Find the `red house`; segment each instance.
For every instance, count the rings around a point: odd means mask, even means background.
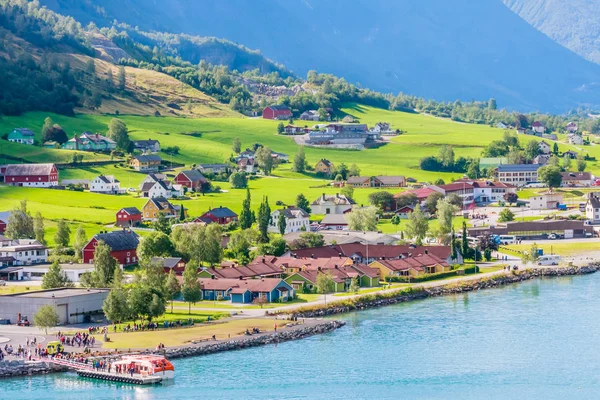
[[[287,106],[283,105],[272,105],[264,108],[263,113],[263,119],[280,120],[284,120],[288,119],[292,117],[292,112]]]
[[[238,221],[238,215],[228,208],[226,207],[220,207],[208,211],[198,218],[203,221],[211,220],[213,222],[223,225],[233,222]]]
[[[0,212],[0,234],[2,234],[5,232],[11,212]]]
[[[139,226],[142,221],[142,212],[135,207],[127,207],[119,210],[116,214],[116,226],[123,227],[128,227]]]
[[[152,263],[158,263],[162,264],[165,273],[170,273],[171,269],[178,275],[182,275],[185,269],[186,263],[182,258],[178,257],[152,257]]]
[[[58,172],[56,166],[53,164],[10,164],[0,168],[0,173],[4,178],[4,183],[15,186],[43,187],[58,186]]]
[[[137,264],[138,260],[136,251],[139,244],[139,238],[135,232],[128,230],[124,230],[120,231],[104,232],[95,235],[83,249],[83,263],[93,263],[94,255],[96,247],[101,240],[111,248],[111,255],[118,260],[119,264],[124,266]]]
[[[197,191],[200,189],[201,185],[207,182],[207,179],[197,170],[186,170],[180,172],[175,178],[175,182],[191,190]]]

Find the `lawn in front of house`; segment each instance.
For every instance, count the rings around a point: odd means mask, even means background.
[[[162,329],[154,331],[109,333],[108,336],[110,341],[103,344],[102,348],[121,349],[146,349],[155,348],[160,342],[166,346],[176,346],[189,344],[194,340],[204,340],[209,339],[214,335],[219,339],[226,339],[244,335],[246,329],[250,330],[254,327],[258,327],[262,331],[272,331],[275,323],[279,327],[283,326],[288,322],[281,320],[274,320],[262,318],[252,318],[250,319],[239,319],[222,322],[218,322],[191,327]],[[104,335],[96,335],[96,340],[102,340]]]
[[[297,298],[286,302],[278,303],[280,302],[271,303],[267,303],[262,306],[253,304],[239,304],[231,303],[231,301],[212,301],[208,300],[195,302],[191,307],[192,310],[205,309],[230,309],[234,310],[255,309],[271,309],[293,304],[298,304],[316,301],[322,295],[316,294],[311,294],[297,293]],[[183,312],[179,310],[187,310],[189,306],[188,302],[179,301],[174,301],[174,308],[180,312]],[[170,309],[170,303],[168,309]]]

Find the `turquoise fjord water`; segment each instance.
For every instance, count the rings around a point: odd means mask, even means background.
[[[138,387],[81,379],[71,373],[0,381],[0,399],[95,399],[180,399],[189,398],[226,399],[576,399],[596,399],[600,397],[600,273],[590,276],[535,280],[502,288],[387,307],[340,316],[349,324],[332,333],[278,345],[175,361],[176,381],[168,386]]]

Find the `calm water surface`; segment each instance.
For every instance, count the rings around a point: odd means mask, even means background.
[[[600,399],[600,273],[593,276],[538,280],[503,288],[456,296],[433,299],[346,315],[347,326],[332,333],[278,345],[174,361],[177,379],[169,386],[137,387],[81,379],[72,373],[12,380],[0,380],[0,399],[95,399],[175,399],[192,398],[223,399],[397,399]]]

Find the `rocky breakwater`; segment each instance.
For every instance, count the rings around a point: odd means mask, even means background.
[[[223,341],[207,342],[201,344],[175,348],[169,348],[160,352],[168,359],[197,356],[206,355],[220,352],[236,350],[296,340],[311,336],[330,332],[345,325],[344,321],[323,321],[315,323],[311,321],[306,323],[306,325],[298,325],[290,328],[286,328],[275,333],[268,333],[260,334]]]
[[[56,372],[65,372],[69,369],[67,367],[45,362],[32,362],[20,360],[6,360],[0,361],[0,378],[18,377],[22,376],[46,374]]]
[[[600,264],[592,264],[582,267],[573,266],[565,267],[547,267],[527,269],[522,271],[516,271],[509,273],[500,273],[496,275],[479,279],[467,280],[431,286],[417,286],[413,288],[378,294],[372,294],[334,302],[324,306],[318,306],[305,309],[301,308],[292,314],[293,317],[304,318],[317,318],[344,313],[406,302],[433,297],[457,294],[502,286],[537,278],[583,275],[597,272],[600,268]]]

